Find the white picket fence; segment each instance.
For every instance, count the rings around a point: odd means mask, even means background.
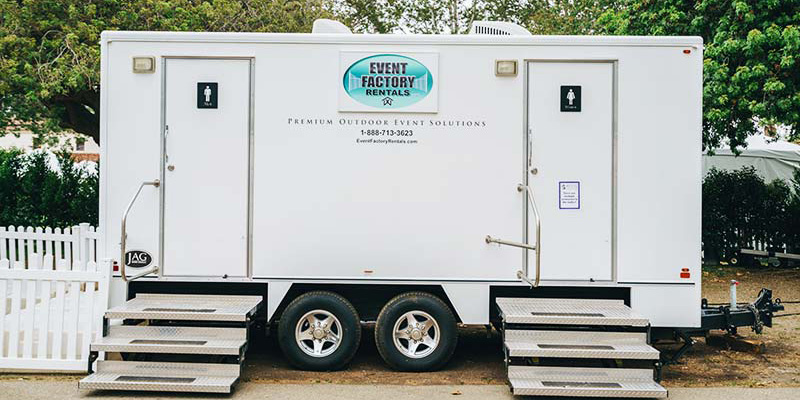
[[[76,227],[64,229],[0,227],[0,370],[15,370],[82,371],[87,369],[90,342],[102,334],[102,316],[107,307],[111,266],[110,260],[97,261],[97,231],[86,223]]]
[[[37,227],[0,227],[0,260],[7,259],[13,266],[17,262],[21,262],[27,269],[33,254],[37,254],[41,257],[52,254],[52,263],[44,266],[51,269],[56,268],[56,263],[60,260],[66,260],[68,265],[76,266],[77,262],[81,262],[83,267],[90,262],[97,262],[97,245],[99,234],[94,226],[84,223],[77,226],[65,228]]]

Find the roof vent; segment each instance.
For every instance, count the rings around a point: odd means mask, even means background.
[[[496,21],[476,21],[472,23],[469,34],[474,35],[476,34],[481,35],[518,35],[531,36],[530,32],[521,26],[510,22]]]
[[[328,19],[316,19],[313,24],[312,33],[319,34],[352,34],[352,31],[345,25],[340,22],[334,20]]]

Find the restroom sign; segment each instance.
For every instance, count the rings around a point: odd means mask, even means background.
[[[560,112],[581,112],[581,86],[561,86],[560,95]]]
[[[197,82],[197,108],[202,109],[218,109],[218,82]]]

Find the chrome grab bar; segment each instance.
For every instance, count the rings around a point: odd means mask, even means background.
[[[131,209],[143,188],[146,186],[153,186],[157,188],[160,186],[160,181],[157,179],[153,181],[146,181],[141,183],[138,189],[130,201],[122,217],[121,224],[121,240],[120,245],[121,249],[120,268],[121,278],[126,282],[136,279],[154,272],[158,271],[158,266],[153,266],[137,274],[130,277],[127,276],[125,268],[126,264],[125,260],[126,254],[126,241],[127,237],[126,226],[127,217]]]
[[[535,261],[535,280],[531,281],[528,277],[528,267],[526,262],[523,270],[517,272],[517,278],[529,284],[534,288],[539,286],[540,280],[540,257],[541,235],[541,220],[539,211],[532,191],[530,187],[523,184],[519,184],[516,189],[520,192],[526,191],[526,196],[532,208],[534,215],[536,227],[536,241],[535,245],[510,241],[492,237],[487,235],[485,239],[487,244],[495,243],[534,251],[536,252]]]
[[[492,237],[487,235],[485,239],[486,243],[496,243],[502,245],[506,245],[508,246],[521,248],[531,250],[536,250],[536,246],[523,243],[515,242]]]
[[[532,189],[528,186],[520,183],[516,189],[521,192],[524,190],[526,192],[528,200],[532,208],[535,220],[536,241],[535,248],[536,253],[535,258],[535,280],[532,285],[534,287],[538,287],[540,280],[540,269],[541,225],[541,220],[539,211]],[[524,280],[530,284],[530,280],[527,278],[528,270],[527,263],[523,272],[524,276]],[[518,271],[518,277],[520,274]]]

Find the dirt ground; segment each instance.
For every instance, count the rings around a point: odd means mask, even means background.
[[[705,345],[704,339],[699,338],[696,345],[682,358],[682,364],[666,367],[664,375],[664,385],[669,386],[746,386],[751,387],[800,386],[800,315],[775,318],[773,328],[765,328],[763,334],[757,335],[748,328],[740,329],[739,333],[743,336],[763,340],[766,346],[766,352],[762,354],[755,354],[722,349]],[[705,269],[703,279],[703,295],[711,303],[729,302],[729,285],[732,278],[740,282],[737,292],[739,301],[753,301],[761,288],[765,287],[773,290],[773,295],[787,302],[800,301],[800,269],[772,269],[750,270],[741,268],[722,267]],[[784,313],[800,313],[800,304],[792,304],[786,303]]]
[[[307,372],[291,368],[281,355],[274,337],[249,353],[243,380],[262,383],[324,383],[357,384],[447,385],[468,384],[506,384],[506,377],[502,360],[501,341],[496,331],[488,332],[482,327],[461,328],[458,347],[452,360],[443,371],[424,373],[400,373],[392,371],[384,365],[375,348],[372,328],[368,327],[363,331],[361,347],[347,370],[332,372]],[[754,354],[707,346],[703,338],[699,338],[696,345],[681,359],[681,364],[668,366],[664,372],[663,384],[668,387],[724,386],[769,387],[800,387],[800,315],[776,319],[774,328],[766,328],[763,335],[755,335],[746,328],[739,331],[743,336],[758,338],[766,343],[766,353]],[[728,302],[728,288],[731,278],[741,282],[738,290],[740,301],[752,301],[762,287],[771,288],[776,296],[788,301],[800,301],[800,269],[775,269],[753,270],[726,267],[722,268],[709,268],[704,271],[703,295],[712,303]],[[31,380],[78,380],[82,375],[0,374],[0,379]],[[785,304],[787,313],[800,312],[800,304]]]

